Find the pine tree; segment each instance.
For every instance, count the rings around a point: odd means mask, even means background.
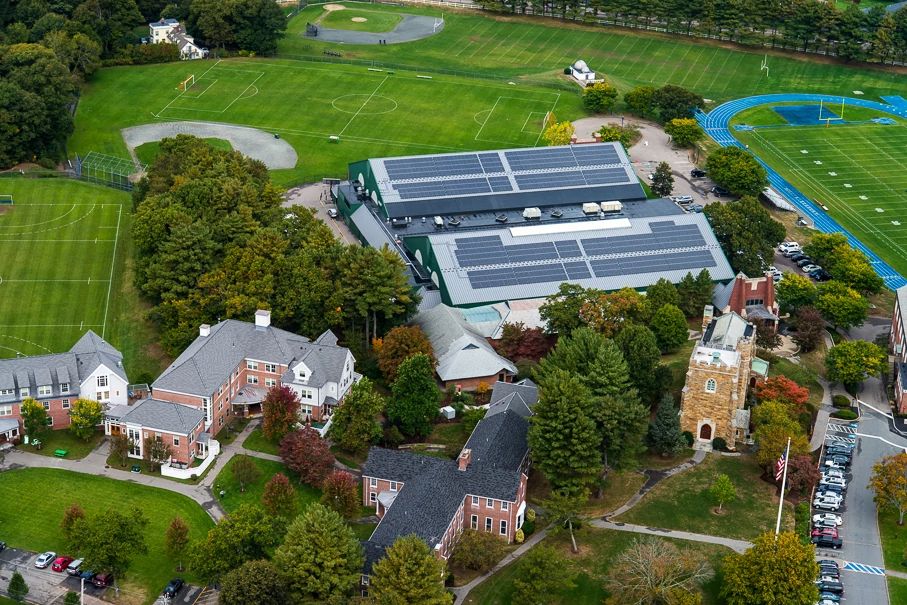
[[[22,575],[18,571],[14,571],[8,585],[7,592],[11,599],[17,602],[23,602],[29,591],[29,589]]]
[[[654,194],[663,197],[669,196],[673,192],[674,180],[669,164],[665,162],[660,162],[657,166],[654,172],[652,182],[651,189]]]
[[[666,394],[663,398],[658,407],[656,415],[649,428],[649,443],[654,450],[663,456],[669,456],[678,452],[684,445],[680,424],[679,414],[674,404],[672,394]]]
[[[672,304],[676,306],[680,306],[680,298],[678,294],[677,287],[670,281],[664,278],[660,278],[646,290],[646,299],[648,300],[650,311],[653,313],[665,304]]]
[[[373,565],[369,592],[372,602],[378,605],[400,605],[409,604],[430,605],[451,605],[453,596],[445,590],[443,583],[445,563],[434,556],[424,541],[415,535],[399,537],[385,552],[385,556]]]
[[[679,306],[687,318],[700,316],[704,308],[697,306],[698,302],[696,278],[689,271],[681,280],[676,287],[679,299]]]
[[[656,337],[648,327],[640,325],[628,325],[615,338],[615,342],[619,347],[626,362],[629,378],[638,391],[647,402],[652,402],[657,396],[660,385],[656,372],[661,356]]]

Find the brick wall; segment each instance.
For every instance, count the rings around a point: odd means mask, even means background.
[[[373,493],[376,499],[378,494],[384,491],[391,491],[391,483],[396,483],[396,488],[398,492],[405,485],[401,482],[393,482],[389,480],[363,476],[362,479],[362,505],[374,509],[376,508],[376,502],[371,499]],[[382,509],[378,514],[383,517],[383,511]],[[375,485],[372,485],[372,480],[374,480]]]
[[[454,380],[442,382],[443,388],[446,389],[452,386],[460,386],[461,389],[467,391],[473,391],[477,389],[480,383],[484,383],[490,388],[500,379],[500,374],[495,374],[487,376],[460,380]],[[514,376],[504,372],[503,382],[512,382]]]

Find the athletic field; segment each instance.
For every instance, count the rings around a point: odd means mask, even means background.
[[[123,205],[130,201],[127,194],[107,188],[65,179],[0,179],[0,195],[13,195],[13,206],[0,206],[0,324],[0,357],[13,357],[18,354],[33,355],[68,350],[88,328],[110,339],[109,328],[114,312],[111,301],[117,293],[121,276],[115,273],[118,238],[127,238]]]
[[[808,116],[810,106],[815,119],[800,120],[813,125],[790,125],[771,107],[763,106],[740,113],[733,122],[757,126],[754,131],[734,131],[735,136],[812,200],[827,207],[829,214],[902,274],[907,276],[907,123],[896,119],[894,124],[878,124],[870,120],[880,117],[894,119],[891,115],[860,108],[821,107],[823,117],[833,117],[827,123],[818,121],[819,105],[796,104],[805,109],[798,114]],[[780,106],[782,113],[790,110]]]

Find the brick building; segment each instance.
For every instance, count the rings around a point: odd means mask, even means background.
[[[371,448],[362,473],[363,505],[374,508],[381,521],[365,544],[367,577],[372,565],[398,537],[414,533],[423,539],[439,558],[447,560],[462,530],[470,528],[495,534],[510,543],[525,517],[529,453],[526,439],[532,407],[538,399],[538,388],[529,380],[516,383],[497,382],[494,386],[491,403],[485,416],[478,424],[456,460],[439,459],[405,451]]]
[[[890,351],[893,356],[894,400],[897,411],[902,414],[907,413],[907,318],[905,314],[907,310],[907,285],[896,290],[896,301],[893,313],[890,337]]]
[[[748,389],[755,380],[767,377],[768,363],[755,357],[755,327],[738,314],[732,311],[717,318],[712,318],[712,309],[709,305],[705,311],[703,336],[692,352],[681,400],[681,429],[693,434],[695,448],[709,449],[714,438],[723,438],[730,449],[734,449],[737,443],[749,438],[749,410],[746,406]]]
[[[315,341],[271,326],[269,311],[258,310],[254,324],[235,320],[225,320],[213,326],[201,325],[197,339],[151,384],[152,397],[157,400],[196,407],[204,413],[204,431],[215,436],[233,416],[258,415],[261,411],[261,403],[270,387],[286,385],[296,392],[301,400],[300,422],[310,421],[319,425],[328,420],[349,389],[361,376],[354,371],[355,360],[347,348],[338,346],[336,337],[330,330],[323,333]]]
[[[42,404],[47,412],[49,426],[56,430],[69,427],[71,403],[80,398],[94,400],[106,405],[126,404],[128,381],[122,361],[122,354],[90,329],[79,340],[68,352],[0,360],[0,441],[16,441],[22,437],[23,429],[20,412],[20,406],[23,400],[30,397]]]
[[[124,434],[131,440],[129,454],[130,458],[143,459],[146,438],[153,438],[170,446],[171,450],[170,465],[187,467],[196,458],[204,459],[219,452],[219,447],[204,430],[204,413],[196,407],[148,398],[129,406],[116,406],[107,411],[104,422],[105,434],[110,435]]]
[[[746,320],[754,324],[760,322],[777,329],[780,311],[779,304],[775,295],[775,284],[772,274],[768,273],[759,277],[749,278],[744,273],[738,273],[732,281],[724,285],[716,286],[713,298],[714,309],[721,314],[736,313]]]

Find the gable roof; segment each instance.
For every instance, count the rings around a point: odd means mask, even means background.
[[[738,341],[742,338],[752,336],[753,327],[743,317],[732,311],[711,321],[707,327],[702,339],[702,344],[711,347],[724,347],[732,349],[736,348]]]
[[[436,371],[441,380],[447,381],[497,375],[502,369],[516,374],[516,367],[512,362],[499,355],[483,337],[474,332],[457,309],[441,304],[418,314],[412,322],[421,328],[431,342],[437,361]]]
[[[897,304],[899,311],[901,327],[904,334],[907,334],[907,286],[902,286],[895,291],[896,294]]]
[[[500,381],[496,382],[492,390],[489,406],[485,418],[506,411],[512,411],[527,419],[531,414],[531,408],[538,400],[538,386],[528,378],[516,383],[509,383]]]
[[[119,418],[122,422],[139,425],[148,429],[164,431],[181,435],[189,435],[204,419],[204,413],[201,409],[190,406],[153,399],[149,398],[138,402]]]

